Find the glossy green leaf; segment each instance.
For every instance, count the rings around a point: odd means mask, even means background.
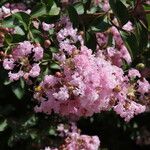
[[[94,32],[103,32],[109,29],[111,26],[110,24],[105,22],[106,21],[103,21],[101,22],[95,26],[91,26],[91,30]]]
[[[12,85],[12,90],[15,95],[18,99],[22,99],[25,93],[25,90],[22,88],[21,87],[19,84],[14,84],[16,85]]]
[[[78,15],[79,13],[79,15],[84,13],[84,5],[80,2],[79,2],[75,4],[74,7],[77,13]]]
[[[5,119],[1,121],[0,122],[0,132],[4,131],[6,128],[8,124],[6,119]]]
[[[109,0],[109,3],[111,8],[118,19],[122,25],[126,24],[128,22],[129,18],[129,13],[125,5],[119,0]]]
[[[52,69],[56,69],[56,70],[60,69],[60,66],[58,64],[54,63],[50,65],[51,70]]]
[[[71,21],[72,22],[74,27],[78,27],[79,22],[78,17],[78,15],[76,9],[72,6],[71,5],[68,9],[69,16]]]
[[[131,33],[127,33],[127,32],[122,31],[120,32],[122,37],[122,38],[124,41],[124,42],[128,49],[133,59],[135,55],[136,57],[139,52],[139,49],[137,39],[135,35],[136,34]]]
[[[51,8],[49,12],[48,10],[48,14],[51,16],[55,16],[59,14],[60,10],[60,8],[55,4],[57,3],[53,3],[52,7]]]
[[[40,4],[39,4],[35,7],[34,8],[32,11],[31,16],[34,18],[39,17],[45,15],[46,15],[47,11],[46,9],[46,5],[42,3]]]
[[[86,32],[86,46],[94,51],[96,50],[96,35],[95,34],[90,32]]]
[[[20,12],[18,12],[12,15],[13,18],[14,16],[17,20],[17,22],[19,22],[22,26],[23,24],[24,29],[27,30],[28,30],[28,25],[30,21],[30,15],[26,14],[28,13]]]

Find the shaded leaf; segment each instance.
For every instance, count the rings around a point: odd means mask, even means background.
[[[122,25],[126,24],[128,22],[129,18],[129,14],[127,9],[125,5],[119,0],[109,0],[109,3],[111,8],[118,19]]]
[[[6,119],[2,121],[0,121],[0,132],[4,131],[6,128],[8,124]]]
[[[73,23],[73,27],[78,27],[79,21],[78,23],[79,19],[78,21],[78,15],[76,9],[72,6],[71,5],[68,9],[69,17],[72,23]]]

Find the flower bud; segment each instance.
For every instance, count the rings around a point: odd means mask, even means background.
[[[78,33],[82,36],[84,36],[84,31],[81,31]]]
[[[35,43],[34,46],[37,47],[41,47],[41,44],[39,43]]]
[[[44,45],[45,48],[49,48],[50,44],[51,46],[51,41],[49,40],[45,40]]]
[[[144,69],[145,68],[145,64],[141,63],[140,63],[136,65],[136,68],[139,69]]]
[[[121,87],[118,85],[112,90],[115,92],[120,92],[121,91]]]
[[[0,32],[0,38],[4,39],[3,38],[5,37],[4,34],[5,33]]]
[[[56,71],[55,76],[60,78],[63,77],[63,74],[59,72],[57,72]]]

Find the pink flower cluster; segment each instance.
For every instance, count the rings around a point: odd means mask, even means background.
[[[0,20],[8,16],[17,12],[25,12],[29,14],[31,11],[28,9],[26,7],[23,3],[18,3],[14,4],[13,2],[13,4],[7,3],[1,7],[0,10]]]
[[[70,24],[68,18],[64,18],[60,21],[63,23],[65,22],[66,24],[65,27],[60,30],[57,34],[57,39],[59,43],[60,51],[63,51],[69,53],[67,54],[71,54],[74,49],[77,49],[77,43],[81,45],[83,45],[84,41],[83,43],[83,39],[81,35],[78,35],[77,30],[78,29],[73,29],[73,27],[71,23]],[[69,23],[66,23],[67,21]]]
[[[124,44],[116,27],[111,29],[113,34],[116,39],[116,45],[121,49],[114,52],[115,48],[111,47],[107,48],[107,55],[100,50],[97,51],[97,53],[92,54],[92,50],[88,49],[84,44],[82,37],[78,33],[76,29],[73,29],[72,25],[67,18],[62,18],[61,23],[63,27],[57,34],[57,39],[59,43],[59,53],[55,54],[54,57],[60,64],[61,70],[54,75],[46,75],[43,81],[39,85],[38,90],[34,93],[34,98],[38,100],[39,104],[35,108],[35,112],[43,112],[49,114],[53,112],[72,118],[78,118],[82,116],[91,116],[95,113],[98,113],[102,111],[108,111],[112,109],[127,121],[128,121],[136,115],[145,111],[145,107],[137,103],[137,99],[141,100],[145,93],[149,93],[150,85],[146,79],[142,79],[140,74],[138,70],[134,69],[129,70],[129,74],[125,74],[118,64],[119,63],[115,64],[108,56],[119,55],[121,61],[123,57],[129,64],[131,62],[131,58]],[[117,57],[115,60],[118,61]],[[105,36],[101,35],[103,38]],[[75,45],[78,43],[78,46]]]
[[[106,110],[114,109],[121,117],[125,118],[125,121],[128,121],[136,115],[145,111],[145,106],[138,104],[134,101],[137,98],[135,94],[136,88],[137,83],[130,83],[130,78],[135,76],[140,77],[140,74],[133,70],[129,71],[129,75],[125,75],[122,69],[116,66],[111,64],[102,54],[92,54],[91,50],[84,46],[80,46],[80,50],[75,49],[70,52],[70,50],[66,55],[68,56],[62,61],[60,61],[61,71],[62,72],[58,72],[54,75],[47,75],[44,80],[40,83],[39,87],[39,91],[35,92],[34,97],[36,99],[39,101],[39,106],[34,107],[36,112],[42,112],[50,114],[53,111],[64,116],[68,116],[71,118],[85,116],[91,116],[96,113]],[[138,82],[142,85],[146,87],[146,91],[138,90],[142,95],[149,91],[149,83],[144,82],[139,79]],[[65,55],[62,50],[62,55]],[[143,80],[146,81],[146,79]]]
[[[103,33],[97,33],[96,35],[97,37],[97,41],[99,44],[97,49],[99,50],[99,48],[101,49],[105,49],[105,57],[106,55],[108,59],[115,65],[119,67],[121,67],[123,63],[123,59],[124,60],[129,64],[130,64],[132,60],[131,61],[131,57],[125,45],[124,44],[124,43],[118,30],[116,27],[112,26],[109,30]],[[129,32],[133,30],[132,24],[130,21],[122,27],[125,30]],[[113,40],[113,45],[111,47],[106,45],[108,44],[108,39],[111,33],[112,36],[114,41]],[[117,21],[115,19],[115,21],[117,25]]]
[[[21,43],[20,43],[15,47],[13,49],[11,55],[13,55],[9,58],[5,58],[3,61],[3,65],[4,69],[11,71],[7,74],[9,74],[9,78],[11,81],[15,81],[22,77],[26,80],[30,77],[34,77],[32,78],[39,76],[40,72],[40,69],[39,62],[43,57],[43,49],[42,47],[31,44],[29,41],[25,41]]]
[[[46,147],[45,150],[65,150],[63,149],[70,150],[98,150],[98,149],[100,145],[100,141],[98,137],[96,136],[94,136],[82,135],[75,125],[73,124],[71,128],[71,130],[65,129],[63,124],[61,124],[58,126],[58,130],[62,133],[60,134],[64,133],[65,141],[59,148],[54,148]]]

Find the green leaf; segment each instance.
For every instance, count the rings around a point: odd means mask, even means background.
[[[146,17],[148,24],[148,30],[150,33],[150,14],[147,14]]]
[[[146,18],[148,25],[148,31],[150,31],[150,14],[148,13],[146,14]],[[150,11],[150,5],[143,5],[144,7],[145,12],[146,11]]]
[[[76,9],[72,6],[71,5],[68,9],[69,17],[72,23],[73,23],[73,27],[78,27],[79,21],[78,19],[78,15]]]
[[[53,53],[55,53],[59,52],[59,49],[55,47],[50,47],[50,51]]]
[[[53,4],[49,12],[47,13],[51,16],[55,16],[59,14],[60,10],[60,8],[56,5],[57,4],[53,2]]]
[[[38,120],[38,118],[34,115],[30,116],[22,125],[24,127],[30,127],[35,126]]]
[[[28,25],[30,21],[30,15],[26,14],[28,13],[20,12],[18,12],[14,14],[13,13],[12,17],[15,17],[20,24],[23,25],[23,26],[26,31],[28,30]]]
[[[0,132],[3,132],[6,128],[8,124],[6,119],[2,121],[0,121]]]
[[[21,35],[21,36],[25,35],[25,33],[23,29],[19,26],[17,26],[13,29],[16,29],[14,30],[15,34]]]
[[[15,84],[13,85],[12,86],[12,90],[15,95],[18,99],[22,99],[25,93],[24,89],[22,88],[21,87],[19,84]]]
[[[11,34],[6,34],[5,37],[5,42],[8,44],[12,42],[13,40],[13,38]]]
[[[56,70],[60,69],[60,66],[58,64],[54,63],[50,65],[51,70],[52,69],[56,69]]]
[[[50,134],[48,135],[57,136],[56,131],[53,127],[51,127],[48,132]]]
[[[34,8],[32,11],[31,16],[34,18],[39,17],[45,15],[46,15],[47,11],[46,9],[46,5],[42,3],[39,4],[35,7]]]
[[[111,27],[111,25],[110,24],[105,22],[106,21],[104,21],[100,22],[98,25],[94,26],[91,26],[91,30],[94,32],[103,32],[107,30],[109,30],[107,29]]]
[[[18,43],[23,41],[27,38],[26,37],[25,35],[17,34],[13,34],[12,38],[13,36],[13,40],[12,43]]]
[[[91,5],[92,0],[86,0],[85,3],[85,5],[84,6],[85,10],[89,10]]]
[[[90,32],[86,32],[86,46],[94,51],[96,50],[96,35],[95,34]]]
[[[39,20],[42,22],[45,22],[49,24],[53,23],[59,20],[60,16],[59,15],[51,16],[48,14],[45,15],[40,17],[39,16]]]
[[[124,41],[124,42],[128,49],[133,59],[136,55],[137,57],[138,52],[139,54],[139,49],[137,39],[135,35],[136,34],[131,33],[123,32],[125,31],[120,31],[122,38]]]
[[[31,129],[29,133],[32,140],[36,139],[38,136],[37,131],[32,130]]]
[[[125,5],[119,0],[109,0],[109,3],[112,10],[118,19],[121,24],[123,25],[127,23],[129,19],[129,13]]]
[[[75,4],[74,7],[78,15],[79,14],[80,15],[84,13],[84,5],[80,2],[79,2]]]
[[[21,77],[20,81],[20,85],[23,90],[25,87],[25,82]]]
[[[144,25],[140,22],[136,22],[136,34],[139,46],[139,49],[140,51],[144,50],[144,47],[145,49],[148,43],[148,31]]]
[[[3,18],[2,25],[4,27],[12,28],[15,27],[14,18],[15,17],[10,16],[8,18],[7,16],[4,20]]]
[[[3,84],[6,85],[8,85],[13,82],[8,79],[6,79]]]

